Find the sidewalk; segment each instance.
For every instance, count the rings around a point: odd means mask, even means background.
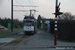
[[[54,43],[54,36],[49,33],[41,31],[40,30],[37,34],[33,35],[31,39],[25,44],[25,47],[50,47],[62,46],[75,46],[75,42],[64,42],[57,40],[57,45],[55,46]]]

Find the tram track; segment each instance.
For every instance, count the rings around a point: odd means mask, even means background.
[[[21,36],[15,39],[10,42],[2,44],[0,47],[2,47],[9,44],[10,43],[11,43],[16,40],[24,36]]]
[[[17,34],[23,31],[17,31],[19,32],[7,33],[9,34],[0,35],[0,39],[2,39],[7,40],[4,38],[13,38],[13,40],[11,42],[15,40],[23,36],[23,34],[19,35],[21,34]],[[2,46],[6,44],[10,43],[10,42],[6,42],[4,43],[0,43],[0,46]]]
[[[22,46],[28,42],[28,41],[31,37],[31,35],[27,36],[26,36],[23,41],[22,41],[10,49],[10,50],[14,50],[15,49],[19,46]]]
[[[0,40],[2,38],[12,38],[14,39],[9,42],[1,43],[0,44],[0,50],[10,50],[14,48],[16,46],[21,43],[23,44],[25,42],[21,42],[25,39],[29,39],[28,38],[33,35],[25,35],[23,31],[21,29],[21,31],[9,33],[8,34],[0,35]],[[25,41],[27,42],[28,40]],[[3,39],[5,40],[7,39]],[[8,40],[9,40],[10,39],[8,39]]]
[[[25,36],[21,36],[17,38],[11,42],[4,44],[0,46],[0,50],[13,50],[16,46],[21,45],[22,45],[27,42],[32,35],[23,35]]]

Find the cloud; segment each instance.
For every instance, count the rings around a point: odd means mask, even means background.
[[[0,15],[2,18],[6,17],[10,18],[10,13],[11,15],[10,11],[11,7],[10,8],[10,4],[7,0],[3,0],[3,4],[1,8],[0,9]]]
[[[55,12],[55,5],[53,4],[55,4],[53,0],[49,1],[50,0],[34,0],[35,5],[36,5],[40,6],[35,9],[39,10],[38,14],[39,14],[47,18],[48,18],[52,17],[53,19],[52,14],[53,13]]]

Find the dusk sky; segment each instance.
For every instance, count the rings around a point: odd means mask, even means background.
[[[35,16],[35,18],[39,17],[37,16],[40,15],[46,18],[55,18],[55,17],[52,13],[56,12],[55,11],[55,1],[57,0],[12,0],[14,1],[14,5],[28,5],[32,6],[30,5],[40,6],[35,8],[33,7],[17,7],[19,8],[15,7],[14,6],[14,10],[25,10],[36,9],[38,11],[40,12],[36,12],[34,16]],[[11,0],[0,0],[0,18],[6,18],[4,17],[11,18]],[[58,2],[61,2],[60,9],[61,12],[69,12],[73,14],[74,16],[75,14],[75,5],[74,7],[75,3],[75,0],[58,0]],[[16,19],[23,20],[24,16],[25,15],[29,15],[29,12],[18,12],[14,11],[14,12],[13,16],[14,14],[13,18]],[[33,11],[33,13],[34,13],[34,12]]]

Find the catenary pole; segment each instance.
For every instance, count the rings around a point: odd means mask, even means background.
[[[55,14],[55,24],[54,33],[55,31],[54,38],[54,45],[57,45],[57,15],[58,14]],[[56,0],[55,12],[56,13],[58,13],[57,12],[58,8],[57,9],[58,4],[58,0]]]
[[[31,11],[30,9],[30,17],[31,15],[32,9]]]
[[[13,0],[11,0],[11,31],[13,31]]]

